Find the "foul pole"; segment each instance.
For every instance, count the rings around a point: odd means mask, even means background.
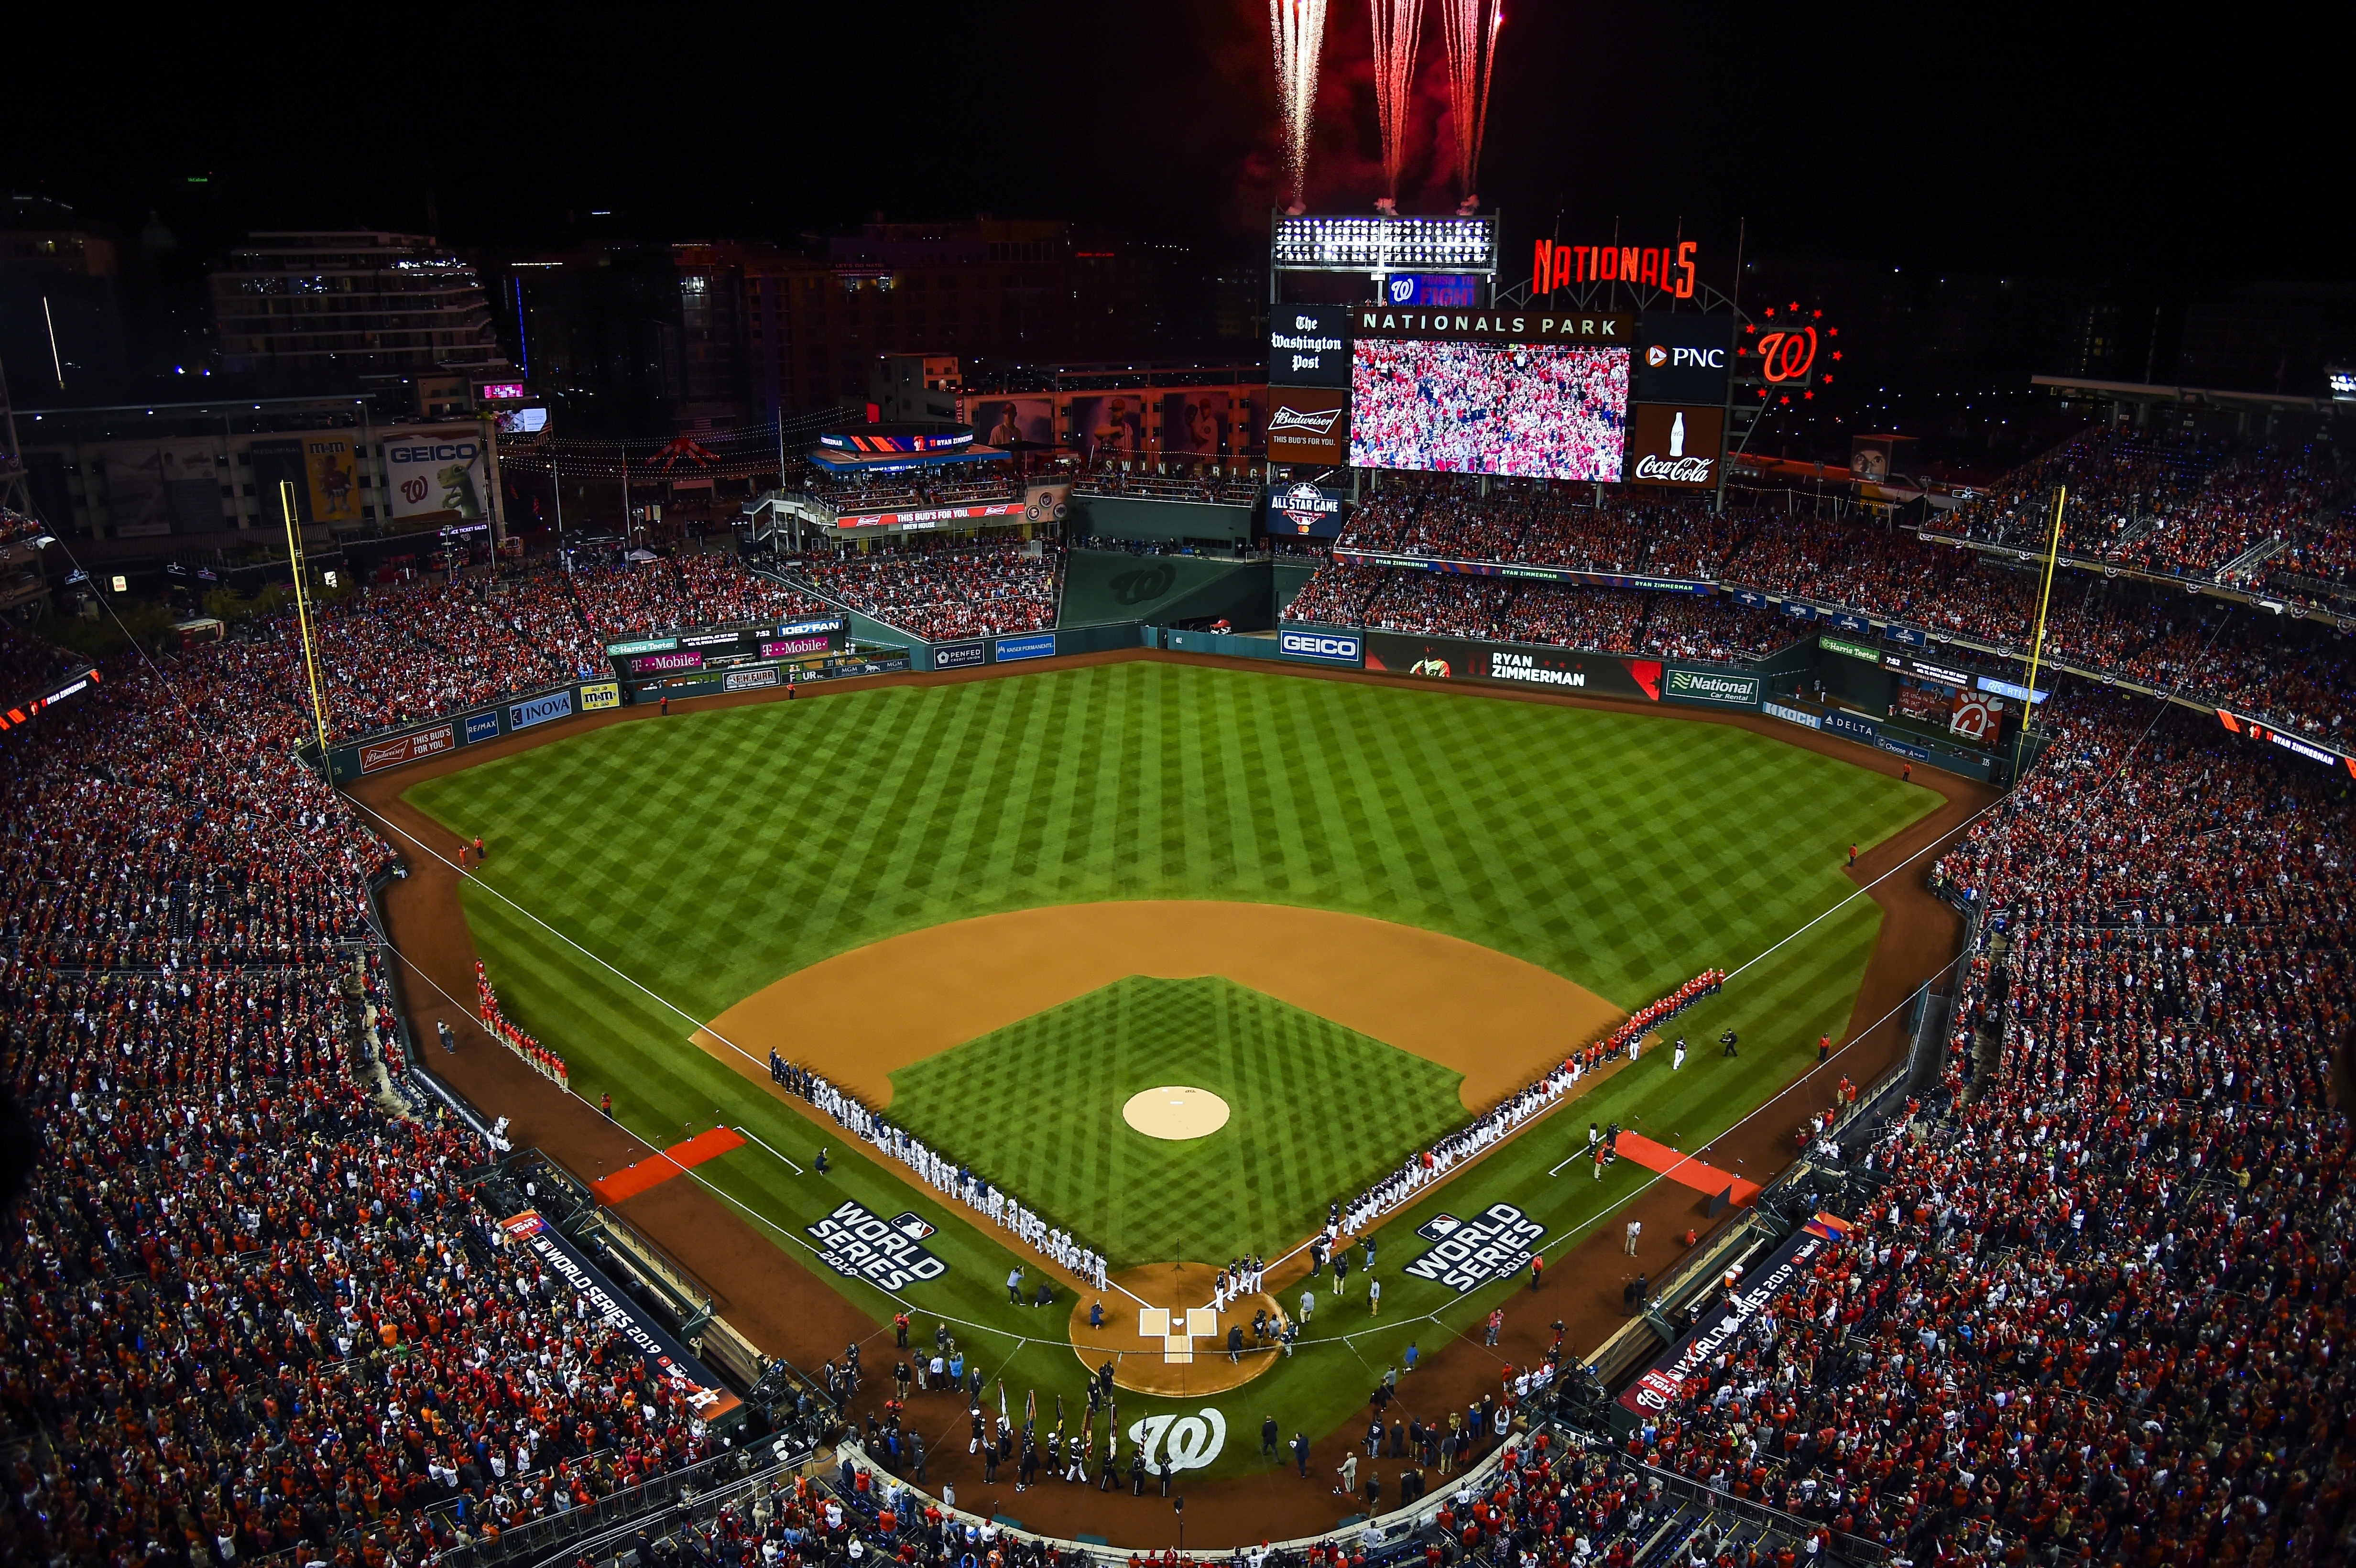
[[[2066,504],[2066,485],[2057,487],[2051,531],[2026,684],[2029,695],[2024,699],[2021,727],[2017,736],[2013,773],[2015,783],[2019,780],[2021,753],[2037,705],[2035,696],[2051,585],[2057,563],[2059,542]]]
[[[282,480],[279,486],[282,509],[286,527],[298,623],[322,770],[328,768],[328,741],[305,584],[306,569],[297,521],[294,492],[292,482]]]

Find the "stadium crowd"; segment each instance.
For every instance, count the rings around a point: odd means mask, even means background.
[[[390,865],[390,851],[292,753],[310,728],[297,657],[282,638],[204,645],[155,667],[134,658],[90,692],[0,736],[1,1002],[8,1019],[0,1066],[41,1150],[5,1240],[0,1413],[13,1480],[0,1511],[0,1557],[12,1562],[412,1564],[499,1521],[567,1509],[696,1457],[714,1441],[626,1342],[504,1242],[460,1176],[485,1157],[482,1143],[397,1093],[403,1061],[368,912],[366,881]],[[10,633],[8,662],[32,657]]]
[[[1217,464],[1187,464],[1183,461],[1156,463],[1151,471],[1145,460],[1126,460],[1100,457],[1082,467],[1071,477],[1076,496],[1123,496],[1206,504],[1251,506],[1260,487],[1258,480],[1247,471],[1229,473]]]
[[[2024,656],[2034,635],[2041,592],[2037,572],[1895,528],[1754,508],[1715,516],[1700,503],[1631,498],[1600,507],[1580,503],[1573,487],[1494,485],[1485,496],[1462,479],[1425,477],[1387,484],[1351,517],[1341,548],[1509,564],[1558,564],[1588,571],[1690,576],[1858,612]],[[2340,632],[2319,618],[2291,620],[2128,579],[2074,571],[2057,576],[2049,602],[2041,657],[2197,697],[2326,741],[2350,734],[2356,676]],[[1542,644],[1670,658],[1753,660],[1809,634],[1805,626],[1719,595],[1697,598],[1358,566],[1327,558],[1284,613],[1292,621]],[[2312,466],[2261,473],[2252,453],[2198,493],[2221,497],[2327,491]],[[2156,485],[2147,464],[2115,483]],[[2025,481],[2000,493],[2029,496],[2035,488]],[[2052,458],[2031,470],[2051,476]]]
[[[1010,463],[981,462],[884,473],[836,474],[812,464],[804,471],[803,481],[808,492],[839,515],[902,511],[956,505],[1019,501],[1024,493],[1022,481]]]
[[[1041,630],[1055,624],[1062,555],[1053,545],[1031,554],[1023,541],[1012,538],[951,539],[918,535],[875,545],[863,553],[810,554],[787,560],[784,569],[799,574],[819,591],[904,632],[931,641]]]
[[[1590,481],[1618,481],[1622,465],[1630,356],[1622,348],[1398,340],[1361,344],[1354,376],[1350,419],[1352,463],[1359,466],[1436,473],[1502,475]]]
[[[2311,763],[2234,746],[2214,728],[2104,692],[2067,695],[2044,763],[1935,866],[1933,884],[1982,920],[1952,1040],[1942,1108],[1914,1116],[1867,1156],[1878,1187],[1856,1229],[1820,1255],[1797,1288],[1727,1342],[1632,1444],[1649,1459],[1738,1496],[1761,1497],[1922,1563],[2306,1563],[2344,1558],[2356,1486],[2356,1444],[2338,1350],[2348,1323],[2349,1122],[2325,1088],[2356,1001],[2340,880],[2351,804]]]

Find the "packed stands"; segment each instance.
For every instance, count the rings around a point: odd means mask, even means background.
[[[813,464],[803,471],[807,491],[839,515],[906,510],[936,507],[1021,499],[1023,493],[1022,480],[1009,463],[992,462],[948,464],[892,473],[834,474]]]
[[[1917,1562],[2321,1562],[2340,1550],[2356,1456],[2334,1362],[2347,1304],[2348,1118],[2327,1103],[2328,1062],[2355,1005],[2338,869],[2350,826],[2348,800],[2303,762],[2231,749],[2215,728],[2099,692],[2067,698],[2042,766],[1936,865],[1933,883],[1987,922],[1956,1019],[1944,1108],[1871,1150],[1878,1195],[1791,1297],[1753,1318],[1635,1445],[1665,1466],[1732,1493],[1811,1499],[1837,1530],[1880,1541]]]
[[[1052,546],[1038,550],[1013,538],[952,539],[919,535],[858,553],[803,556],[786,564],[816,589],[905,633],[930,641],[1040,630],[1055,624],[1062,553]]]
[[[2062,540],[2063,552],[2162,574],[2215,578],[2259,546],[2300,541],[2312,533],[2331,540],[2344,538],[2344,513],[2355,476],[2342,475],[2329,447],[2296,449],[2106,427],[2084,432],[1933,524],[1940,531],[2010,547],[2043,550],[2051,539],[2053,491],[2067,486]],[[2338,560],[2337,546],[2296,557],[2307,568]]]
[[[529,1519],[692,1460],[712,1442],[604,1325],[548,1311],[550,1282],[519,1266],[458,1176],[485,1152],[472,1134],[386,1108],[402,1062],[363,886],[389,851],[292,753],[309,728],[294,656],[281,640],[233,640],[196,649],[158,671],[135,659],[74,703],[0,738],[0,884],[6,888],[0,997],[10,1021],[1,1066],[46,1145],[7,1251],[0,1410],[16,1474],[0,1515],[0,1555],[11,1561],[418,1561],[490,1512]]]

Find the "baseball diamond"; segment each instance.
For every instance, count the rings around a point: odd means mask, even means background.
[[[1119,1419],[1202,1424],[1243,1392],[1215,1360],[1316,1438],[1346,1421],[1374,1376],[1479,1325],[1505,1278],[1475,1289],[1409,1270],[1433,1217],[1515,1205],[1541,1253],[1581,1237],[1650,1178],[1632,1164],[1553,1175],[1596,1119],[1697,1150],[1788,1083],[1823,1034],[1843,1034],[1881,914],[1840,872],[1839,847],[1879,841],[1938,803],[1934,792],[1729,724],[1133,658],[715,710],[603,729],[423,779],[406,796],[459,835],[498,846],[456,889],[507,1014],[537,1039],[562,1040],[574,1092],[644,1128],[741,1127],[746,1138],[690,1173],[872,1322],[909,1311],[1013,1388],[1081,1406],[1073,1328],[1098,1314],[1136,1339],[1127,1271],[1178,1268],[1190,1282],[1250,1277],[1282,1312],[1232,1319],[1258,1360],[1205,1338],[1166,1375],[1122,1362]],[[1302,1249],[1371,1183],[1700,971],[1767,954],[1740,988],[1700,994],[1636,1060],[1598,1061],[1515,1137],[1469,1142],[1328,1263]],[[1208,1090],[1229,1107],[1223,1127],[1183,1142],[1145,1136],[1122,1119],[1131,1096],[1169,1084]],[[1742,1036],[1742,1056],[1671,1071],[1667,1035]],[[1251,1473],[1255,1456],[1204,1438],[1186,1452],[1212,1478]],[[1101,1253],[1111,1268],[1105,1290],[1074,1260]],[[623,1206],[675,1203],[676,1179]]]

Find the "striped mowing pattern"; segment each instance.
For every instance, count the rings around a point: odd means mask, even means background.
[[[1226,1260],[1248,1249],[1276,1254],[1324,1220],[1327,1204],[1391,1167],[1404,1147],[1430,1139],[1462,1118],[1459,1073],[1225,979],[1129,977],[894,1073],[892,1115],[933,1146],[966,1161],[1107,1253],[1116,1268],[1162,1260]],[[1211,1135],[1180,1143],[1150,1137],[1126,1125],[1120,1111],[1131,1094],[1168,1083],[1205,1089],[1228,1102],[1230,1120]]]

